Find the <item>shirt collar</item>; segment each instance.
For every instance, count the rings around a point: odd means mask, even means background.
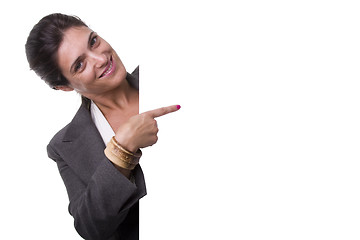
[[[105,144],[106,145],[115,134],[113,130],[110,125],[101,111],[93,101],[91,101],[90,110],[92,119],[100,134]]]

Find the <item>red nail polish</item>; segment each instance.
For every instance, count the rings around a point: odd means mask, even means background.
[[[182,107],[179,105],[177,105],[177,109],[180,109]]]

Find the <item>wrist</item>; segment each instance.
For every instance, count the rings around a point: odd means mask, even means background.
[[[139,147],[135,146],[136,145],[131,143],[134,142],[130,140],[132,139],[128,139],[121,137],[115,135],[115,139],[117,143],[130,152],[135,153],[138,151]]]

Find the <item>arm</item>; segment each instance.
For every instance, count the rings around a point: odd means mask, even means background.
[[[70,202],[69,207],[69,212],[74,218],[74,224],[76,229],[81,236],[86,239],[106,239],[111,236],[126,217],[129,210],[140,198],[146,194],[145,184],[140,166],[137,166],[133,171],[136,181],[136,185],[132,183],[121,173],[117,170],[109,160],[105,156],[93,174],[88,182],[84,182],[64,160],[59,156],[51,145],[48,145],[48,153],[49,157],[56,161],[62,178],[65,184],[68,194]]]

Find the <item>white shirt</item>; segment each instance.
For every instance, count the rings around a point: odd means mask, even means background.
[[[105,144],[106,146],[107,144],[115,134],[115,133],[106,119],[101,111],[93,101],[91,101],[90,112],[91,110],[91,115],[92,119],[96,126]]]

